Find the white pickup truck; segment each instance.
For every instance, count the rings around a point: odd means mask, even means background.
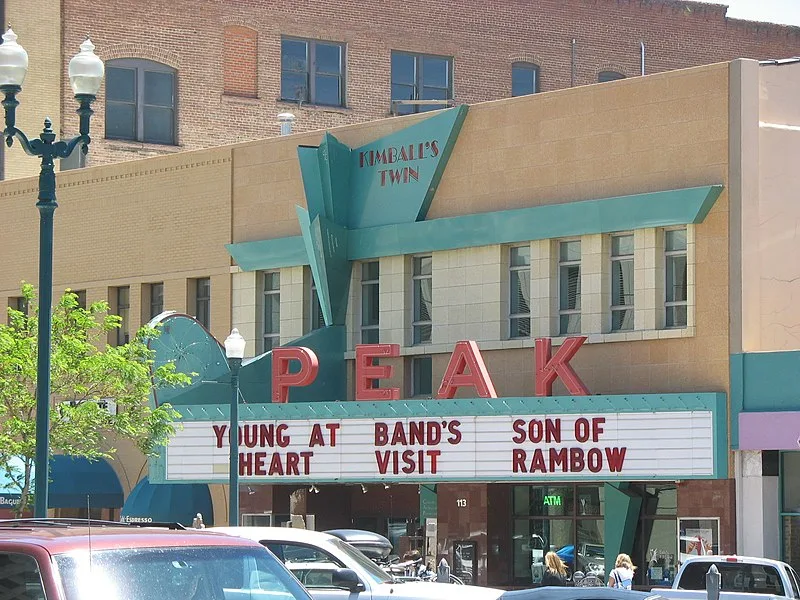
[[[762,558],[735,556],[722,556],[709,555],[692,557],[686,560],[679,569],[671,588],[652,588],[662,597],[675,600],[707,600],[706,574],[713,563],[720,573],[720,600],[767,600],[771,598],[784,600],[788,598],[795,600],[800,600],[800,581],[796,572],[790,565],[780,561]]]
[[[303,584],[314,600],[440,600],[453,597],[462,600],[496,600],[503,594],[503,590],[477,586],[456,586],[452,584],[420,581],[399,581],[385,572],[355,547],[332,535],[322,532],[284,527],[214,527],[210,531],[218,531],[257,541],[272,551]]]

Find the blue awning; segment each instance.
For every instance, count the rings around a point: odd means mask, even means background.
[[[55,455],[50,460],[50,482],[48,490],[48,508],[86,508],[88,504],[92,508],[119,508],[123,506],[124,494],[118,478],[110,464],[104,459],[91,461],[87,458]],[[0,494],[7,500],[14,496],[19,497],[18,490],[12,486],[6,474],[0,470]],[[14,472],[21,473],[24,467],[22,459],[13,458],[8,462]],[[35,469],[31,468],[32,490],[35,477]]]
[[[213,506],[208,485],[204,484],[179,483],[151,484],[148,477],[144,477],[133,489],[125,502],[121,512],[122,520],[151,520],[155,522],[177,522],[189,527],[198,512],[202,515],[204,523],[208,526],[213,526]]]

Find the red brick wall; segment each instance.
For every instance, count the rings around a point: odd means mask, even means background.
[[[800,29],[726,19],[724,6],[669,0],[508,0],[490,3],[473,0],[388,0],[379,4],[346,0],[338,2],[277,0],[267,3],[254,0],[206,2],[140,0],[136,2],[112,0],[98,4],[63,0],[64,66],[88,30],[102,59],[127,56],[158,60],[178,69],[179,148],[103,140],[103,89],[96,105],[91,162],[97,164],[153,154],[273,136],[279,132],[276,114],[289,110],[297,114],[296,132],[386,117],[390,107],[390,54],[393,49],[454,56],[454,100],[470,103],[510,96],[511,63],[519,59],[539,64],[542,92],[571,85],[573,39],[575,85],[595,83],[600,70],[615,70],[631,77],[640,74],[640,41],[646,44],[646,72],[651,73],[738,58],[779,58],[800,54]],[[347,44],[347,108],[297,107],[280,101],[280,35],[339,41]],[[222,68],[240,59],[224,59],[226,26],[236,26],[239,33],[250,27],[259,37],[239,44],[237,51],[257,50],[256,99],[224,94],[224,85],[240,91],[240,72],[226,79]],[[65,75],[63,109],[65,134],[77,132],[77,119]],[[240,67],[250,64],[245,52]]]
[[[257,75],[258,55],[258,32],[250,28],[237,25],[227,25],[224,29],[224,49],[223,64],[224,94],[236,96],[251,97],[255,98],[258,94],[258,79]]]
[[[719,480],[689,480],[683,481],[677,485],[678,501],[678,517],[693,518],[720,517],[720,554],[734,554],[736,550],[736,530],[735,479],[721,479]]]

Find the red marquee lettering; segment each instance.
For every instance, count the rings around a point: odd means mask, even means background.
[[[216,439],[217,448],[223,448],[223,438],[227,429],[227,425],[213,425],[213,429]]]
[[[627,448],[625,447],[618,448],[618,447],[604,449],[610,472],[621,472],[625,457]]]
[[[293,452],[287,453],[286,470],[286,474],[289,475],[293,474],[296,475],[300,475],[298,467],[299,459],[299,455]]]
[[[239,460],[239,475],[241,476],[245,475],[250,476],[253,474],[253,457],[252,453],[240,453]]]
[[[257,452],[254,454],[255,464],[255,476],[264,476],[268,473],[266,471],[265,464],[266,452]]]
[[[329,423],[325,425],[329,432],[330,442],[330,446],[336,446],[336,433],[340,427],[340,424],[336,423]]]
[[[284,471],[283,466],[280,455],[276,452],[277,453],[273,453],[268,472],[269,476],[276,475],[284,475]]]
[[[570,472],[580,472],[584,470],[585,466],[584,453],[582,449],[573,447],[569,449],[570,457]]]
[[[535,343],[535,363],[536,367],[535,380],[535,396],[552,396],[552,383],[560,376],[570,394],[577,395],[589,395],[589,391],[570,365],[570,361],[586,340],[586,336],[567,338],[551,359],[551,340],[547,338],[536,338]]]
[[[539,471],[543,472],[547,472],[546,464],[545,463],[543,453],[541,449],[537,448],[534,452],[531,461],[530,468],[530,472],[533,473]]]
[[[391,378],[394,370],[391,365],[377,365],[377,358],[397,357],[401,354],[399,344],[366,344],[356,346],[355,353],[356,357],[355,394],[356,401],[371,401],[398,400],[400,396],[400,388],[396,387],[386,388],[372,388],[373,381]]]
[[[321,446],[325,446],[325,444],[320,425],[314,423],[310,437],[309,443],[309,447]]]
[[[562,472],[568,472],[568,453],[566,448],[562,448],[559,450],[552,448],[549,450],[550,472],[554,472],[559,466]]]
[[[512,472],[515,473],[521,472],[526,474],[527,470],[525,462],[526,458],[526,452],[521,449],[516,448],[512,450]]]
[[[288,403],[289,388],[308,386],[316,379],[319,369],[319,364],[317,356],[311,349],[303,347],[279,347],[272,350],[272,401],[276,403]],[[289,369],[292,359],[300,362],[300,370],[296,373],[290,373]]]
[[[477,345],[475,341],[460,341],[456,345],[450,359],[437,394],[437,399],[453,399],[459,387],[473,387],[478,397],[487,398],[497,398],[497,394]],[[468,368],[469,372],[465,373]]]
[[[597,473],[602,470],[603,462],[601,449],[593,448],[588,451],[587,456],[587,465],[589,470],[593,473]]]
[[[394,428],[393,434],[391,440],[391,445],[407,445],[408,443],[404,427],[402,422],[396,422]]]
[[[577,441],[582,443],[588,441],[590,436],[589,425],[589,421],[585,418],[581,417],[576,419],[574,427],[574,436]]]
[[[388,442],[388,424],[381,422],[376,422],[374,425],[374,430],[375,446],[385,446]]]
[[[455,445],[459,444],[462,438],[462,435],[459,428],[461,424],[459,420],[453,420],[448,422],[447,429],[451,436],[447,440],[448,444]]]
[[[602,425],[606,422],[604,417],[593,417],[592,420],[592,438],[594,442],[598,442],[600,437],[604,430]]]

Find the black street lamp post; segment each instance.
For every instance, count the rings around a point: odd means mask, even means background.
[[[40,215],[38,346],[36,398],[36,447],[34,492],[35,500],[34,517],[46,519],[48,506],[49,460],[50,363],[51,357],[53,230],[54,211],[57,207],[54,159],[68,157],[80,143],[84,154],[88,151],[90,118],[93,113],[91,106],[99,90],[104,73],[103,63],[93,52],[94,46],[88,38],[80,45],[80,52],[71,59],[68,69],[71,87],[79,104],[77,111],[80,117],[79,135],[66,141],[57,141],[50,118],[45,118],[43,131],[37,139],[30,140],[15,124],[16,109],[20,102],[15,98],[21,90],[28,66],[28,53],[16,42],[17,35],[9,28],[0,45],[0,91],[4,96],[2,103],[5,110],[5,127],[2,134],[9,148],[16,137],[26,154],[41,158],[37,207]]]
[[[231,397],[229,427],[230,441],[229,488],[229,526],[239,526],[239,442],[238,438],[239,418],[238,408],[239,384],[239,371],[245,351],[246,341],[235,327],[226,339],[224,345],[231,375]]]

